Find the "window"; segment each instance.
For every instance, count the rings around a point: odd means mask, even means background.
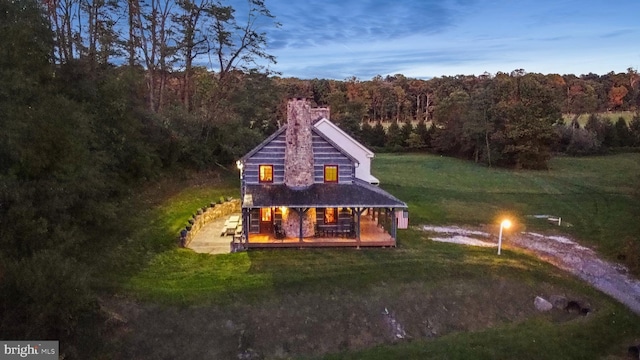
[[[325,165],[324,170],[324,182],[338,182],[338,166],[336,165]]]
[[[260,165],[259,168],[259,182],[273,182],[273,165]]]
[[[272,209],[270,208],[261,208],[261,221],[264,222],[270,222],[272,219]]]
[[[335,208],[326,208],[324,212],[324,223],[327,224],[335,224],[337,221],[337,209]]]

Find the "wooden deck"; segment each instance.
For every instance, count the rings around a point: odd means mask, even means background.
[[[299,237],[289,237],[278,239],[272,234],[249,234],[248,242],[243,245],[247,248],[272,248],[295,247],[395,247],[396,243],[395,239],[386,231],[377,225],[376,222],[366,217],[362,217],[361,222],[361,228],[360,241],[354,238],[342,237],[305,237],[301,243]]]

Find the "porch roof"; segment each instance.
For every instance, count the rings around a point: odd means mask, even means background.
[[[317,207],[321,208],[336,207],[380,207],[407,208],[406,204],[385,191],[356,178],[352,184],[318,183],[302,189],[292,189],[283,184],[272,184],[246,185],[242,208],[278,207],[282,206],[306,208]]]

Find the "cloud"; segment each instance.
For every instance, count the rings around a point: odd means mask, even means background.
[[[456,14],[460,6],[467,6],[474,1],[451,2],[435,0],[396,1],[378,0],[349,1],[341,0],[331,0],[316,4],[303,1],[273,4],[272,12],[283,25],[280,29],[270,31],[270,48],[276,50],[284,47],[295,48],[302,48],[315,45],[320,46],[335,42],[350,43],[390,40],[416,34],[433,34],[441,32],[455,25]]]
[[[268,36],[268,52],[276,56],[278,63],[271,69],[281,72],[284,77],[343,79],[353,76],[363,79],[400,73],[407,76],[424,78],[445,75],[493,73],[521,68],[531,72],[564,73],[605,73],[637,65],[639,57],[631,45],[640,33],[636,15],[640,9],[638,0],[622,0],[618,7],[592,0],[558,0],[553,2],[488,0],[410,0],[397,1],[379,0],[310,0],[287,2],[275,0],[266,4],[282,25],[280,29],[266,28]]]

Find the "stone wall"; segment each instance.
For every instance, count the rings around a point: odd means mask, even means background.
[[[287,116],[286,143],[284,163],[284,184],[292,188],[303,188],[312,185],[314,181],[314,170],[312,140],[311,108],[309,102],[305,99],[290,99],[287,105]]]
[[[240,199],[233,199],[220,204],[213,204],[205,209],[200,209],[189,222],[190,230],[184,229],[187,230],[184,242],[185,247],[189,244],[201,228],[211,221],[228,215],[232,213],[241,212],[241,204]]]
[[[314,121],[318,120],[322,118],[327,118],[325,119],[330,120],[330,107],[326,106],[328,107],[321,107],[313,108],[311,109],[312,121]]]
[[[283,229],[287,237],[298,238],[300,230],[299,217],[298,212],[292,209],[287,209],[286,213],[283,213],[282,222]],[[315,235],[315,230],[316,208],[310,208],[307,212],[303,214],[303,224],[302,229],[303,237],[310,237]]]

